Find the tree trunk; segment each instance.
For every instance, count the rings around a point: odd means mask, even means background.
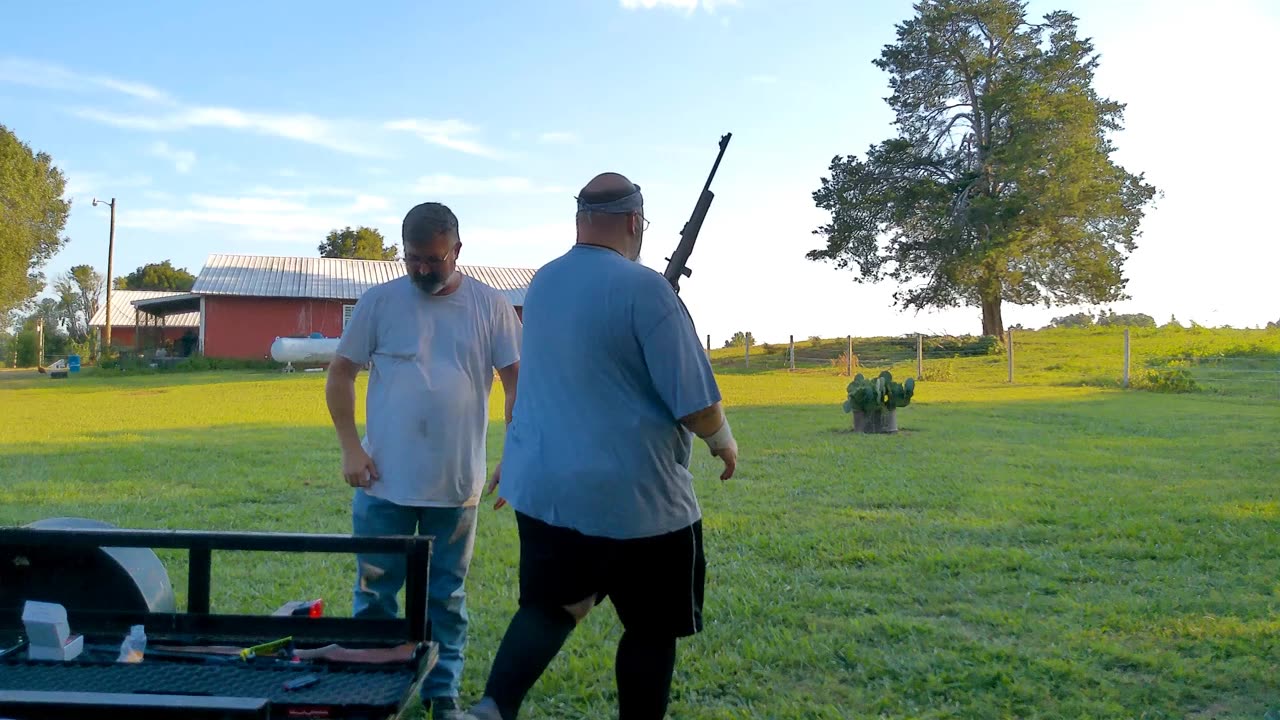
[[[982,321],[983,335],[992,335],[1002,339],[1004,331],[1001,308],[1001,299],[998,293],[991,297],[984,295],[982,302],[982,310],[983,316]]]

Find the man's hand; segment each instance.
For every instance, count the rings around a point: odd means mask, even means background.
[[[500,482],[501,470],[501,462],[498,463],[483,493],[484,497],[490,496],[497,488]],[[504,498],[499,497],[494,506],[495,510],[500,509],[507,504]]]
[[[721,481],[726,481],[732,477],[735,472],[738,454],[736,442],[730,446],[711,451],[711,456],[720,457],[724,463],[724,470],[720,476]]]
[[[355,400],[354,385],[360,366],[341,355],[335,355],[329,366],[325,390],[327,406],[335,428],[342,454],[342,475],[351,487],[369,488],[378,477],[376,466],[361,445],[354,420],[354,410]]]
[[[377,469],[372,459],[362,447],[357,446],[350,449],[344,450],[342,454],[342,470],[344,478],[351,487],[369,488],[379,476]]]
[[[721,458],[725,466],[720,478],[723,481],[730,479],[735,472],[738,454],[738,448],[720,403],[718,402],[679,420],[683,425],[707,443],[712,456]]]

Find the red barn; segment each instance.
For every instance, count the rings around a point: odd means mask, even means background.
[[[199,320],[199,346],[206,357],[257,359],[270,359],[270,346],[277,337],[305,337],[315,333],[331,338],[339,337],[358,298],[369,288],[406,274],[403,262],[321,258],[214,254],[207,259],[190,293],[135,301],[142,314],[161,319],[166,326],[177,314],[195,311]],[[522,318],[524,296],[533,275],[533,269],[459,265],[459,271],[504,293]]]

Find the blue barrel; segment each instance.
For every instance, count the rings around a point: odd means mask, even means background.
[[[81,360],[79,355],[72,354],[68,358],[68,368],[70,372],[75,373],[80,371]]]

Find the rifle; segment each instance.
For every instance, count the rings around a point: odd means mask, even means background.
[[[727,133],[719,140],[719,152],[690,218],[681,231],[681,240],[670,258],[666,258],[668,262],[664,275],[678,295],[680,276],[690,277],[692,272],[686,265],[696,239],[714,196],[709,188],[731,137],[732,133]]]

